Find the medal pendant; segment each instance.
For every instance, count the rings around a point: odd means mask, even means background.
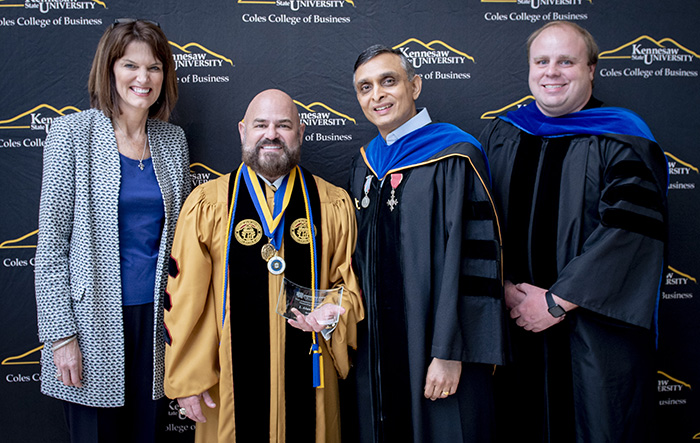
[[[392,212],[398,204],[400,202],[396,198],[395,191],[401,182],[403,178],[403,174],[399,173],[395,173],[390,175],[390,183],[392,188],[390,198],[387,202],[387,204]]]
[[[390,211],[394,212],[393,211],[398,203],[399,203],[397,199],[395,197],[395,191],[396,190],[392,189],[390,198],[387,202],[387,204],[390,208]]]
[[[267,262],[269,262],[275,255],[277,251],[271,243],[266,243],[268,244],[263,245],[261,249],[261,255],[263,259]]]
[[[278,275],[284,272],[286,268],[286,262],[282,258],[278,256],[273,256],[268,262],[267,266],[270,273],[274,275]]]
[[[364,193],[365,194],[361,201],[361,205],[363,209],[368,207],[370,203],[370,199],[368,195],[371,187],[372,175],[368,175],[365,179],[365,182],[363,187]]]

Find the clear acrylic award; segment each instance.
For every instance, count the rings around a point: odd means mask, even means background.
[[[337,288],[324,290],[318,289],[316,290],[298,285],[284,277],[280,290],[276,311],[280,315],[288,319],[296,320],[296,315],[291,311],[296,308],[302,315],[309,316],[313,311],[313,316],[319,324],[328,326],[321,332],[325,339],[330,338],[330,333],[334,330],[339,318],[339,308],[341,308],[343,288],[342,286]]]

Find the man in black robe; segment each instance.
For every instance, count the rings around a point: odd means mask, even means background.
[[[415,102],[421,92],[421,80],[401,52],[377,44],[362,52],[355,65],[354,86],[364,114],[379,129],[379,135],[360,151],[351,169],[350,194],[355,203],[358,223],[358,242],[354,256],[366,305],[367,320],[358,335],[357,380],[360,441],[365,442],[486,442],[492,439],[493,410],[492,389],[493,365],[503,363],[503,335],[505,319],[501,280],[500,234],[489,189],[489,168],[477,139],[450,124],[432,123],[426,109],[417,112]]]
[[[497,119],[484,130],[481,138],[492,168],[495,195],[504,229],[506,304],[513,320],[511,332],[513,363],[497,374],[497,414],[499,441],[558,442],[654,442],[654,322],[666,242],[666,194],[668,177],[665,157],[645,123],[636,114],[622,108],[605,108],[591,95],[598,50],[590,33],[570,22],[550,22],[531,35],[528,41],[529,83],[535,102]]]

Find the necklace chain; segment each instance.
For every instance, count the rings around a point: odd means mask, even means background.
[[[145,156],[145,151],[147,147],[148,143],[148,137],[146,132],[145,134],[145,138],[144,145],[141,156],[138,166],[141,171],[143,171],[145,166],[144,167],[143,160]],[[128,141],[128,137],[126,135],[122,130],[116,119],[113,120],[113,121],[116,128],[122,136],[126,140]]]

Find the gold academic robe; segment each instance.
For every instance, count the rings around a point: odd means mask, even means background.
[[[230,314],[230,304],[245,308],[245,294],[235,294],[236,282],[229,282],[225,320],[222,326],[223,282],[228,211],[228,192],[231,173],[196,188],[184,204],[178,222],[171,256],[177,264],[177,278],[169,277],[166,297],[170,297],[170,310],[165,312],[165,325],[171,341],[166,347],[164,388],[169,399],[197,395],[208,390],[217,406],[211,410],[201,402],[207,422],[197,424],[195,442],[234,441],[235,426],[230,322],[240,315],[261,315],[254,313],[241,314],[242,309]],[[340,418],[337,377],[345,378],[349,372],[348,346],[356,347],[356,323],[365,317],[358,283],[350,263],[356,240],[356,223],[351,200],[344,190],[314,176],[319,192],[323,237],[318,264],[320,289],[344,286],[342,304],[346,311],[341,317],[329,341],[320,340],[324,358],[325,388],[316,390],[316,443],[340,442]],[[285,419],[284,358],[286,329],[292,327],[274,311],[284,275],[269,275],[270,369],[270,442],[285,442]],[[273,203],[273,191],[266,185],[266,195],[269,208]],[[238,340],[251,340],[256,331],[251,331],[252,337],[234,337]],[[265,266],[263,259],[251,265]],[[279,254],[284,258],[284,244]]]

